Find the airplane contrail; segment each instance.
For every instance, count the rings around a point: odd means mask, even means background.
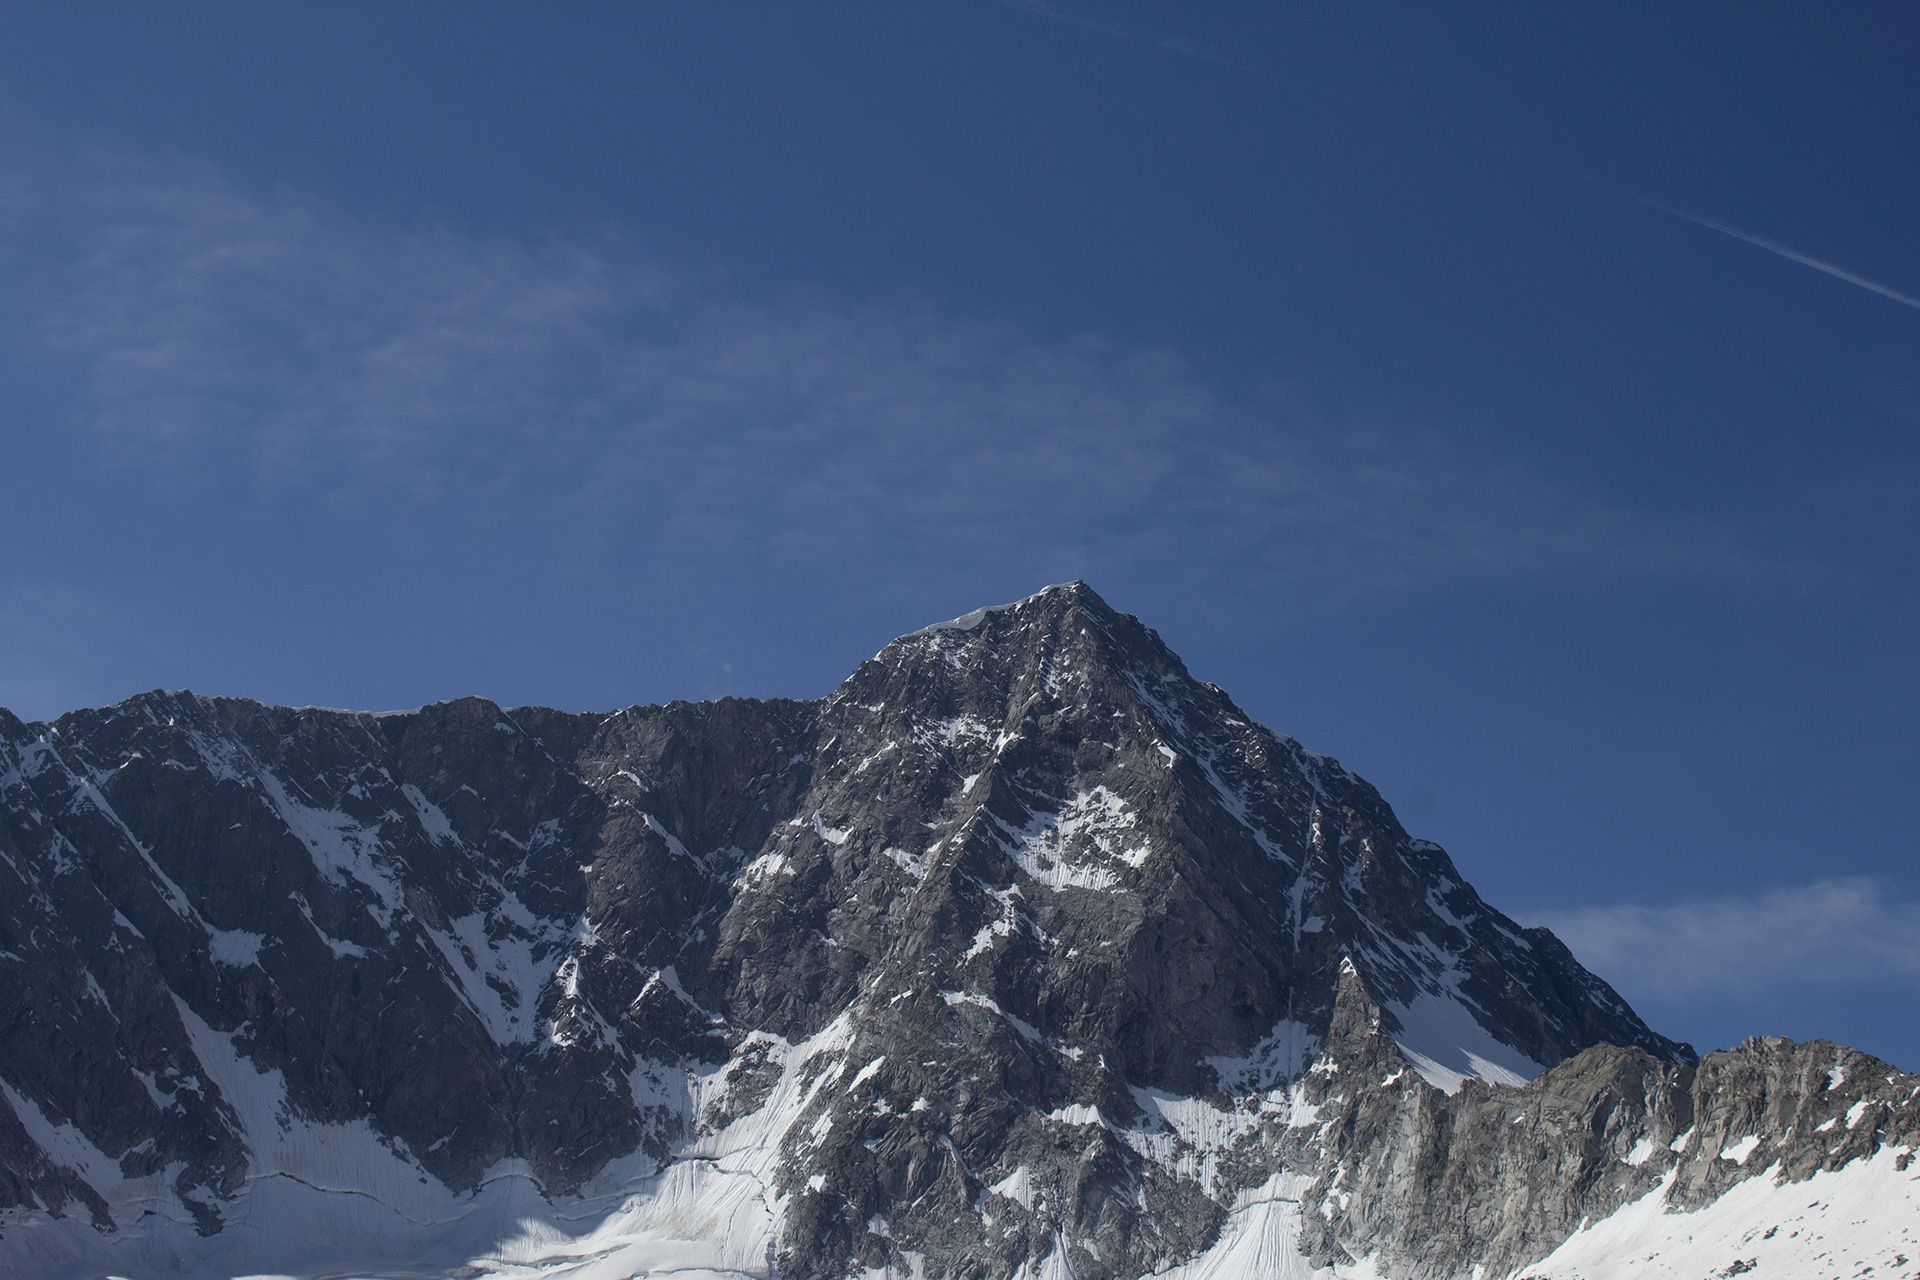
[[[1575,180],[1712,230],[1920,311],[1919,298],[1752,231],[1702,215],[1537,158],[1498,143],[1481,142],[1492,149],[1502,151]],[[1201,44],[1171,35],[1104,21],[1063,7],[1048,0],[992,0],[1002,6],[1057,21],[1070,23],[1122,38],[1150,44],[1170,52],[1260,74],[1273,74],[1272,69],[1242,62],[1219,53]]]
[[[1920,297],[1916,297],[1762,235],[1559,166],[1548,166],[1556,171],[1583,183],[1720,233],[1869,291],[1916,310],[1920,310]]]

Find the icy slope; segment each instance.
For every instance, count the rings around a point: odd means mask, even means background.
[[[1920,1165],[1913,1161],[1918,1081],[1833,1046],[1757,1042],[1706,1063],[1708,1078],[1615,1049],[1582,1056],[1524,1088],[1487,1090],[1463,1104],[1409,1075],[1372,1080],[1394,1052],[1356,983],[1348,983],[1346,1024],[1300,1082],[1227,1104],[1153,1094],[1141,1100],[1153,1119],[1126,1131],[1144,1158],[1223,1192],[1222,1169],[1265,1135],[1276,1173],[1225,1196],[1218,1235],[1195,1255],[1153,1274],[1170,1277],[1364,1277],[1405,1275],[1579,1277],[1741,1275],[1878,1275],[1911,1280],[1920,1220]],[[812,1097],[845,1086],[843,1074],[814,1068],[843,1059],[844,1025],[800,1046],[766,1042],[778,1071],[760,1109],[740,1114],[737,1067],[693,1079],[687,1101],[700,1139],[655,1176],[616,1170],[580,1195],[545,1200],[523,1167],[495,1169],[472,1194],[389,1180],[378,1197],[265,1173],[230,1201],[228,1226],[208,1241],[183,1214],[143,1219],[108,1237],[75,1220],[28,1214],[15,1218],[5,1254],[8,1275],[318,1275],[519,1277],[768,1274],[787,1205],[768,1175]],[[1448,1133],[1459,1157],[1429,1157],[1429,1194],[1386,1195],[1371,1180],[1406,1157],[1393,1137],[1349,1146],[1334,1131],[1366,1132],[1380,1108],[1424,1115],[1416,1146]],[[1566,1239],[1524,1242],[1507,1229],[1533,1215],[1510,1211],[1532,1197],[1577,1220]],[[987,1190],[980,1225],[990,1231],[1007,1208],[1045,1193],[1025,1167]],[[1015,1271],[1033,1278],[1087,1274],[1064,1235]],[[865,1274],[948,1274],[910,1247]],[[1478,1257],[1448,1258],[1460,1226],[1478,1220]],[[383,1161],[348,1135],[331,1135],[335,1159]],[[1757,1096],[1793,1119],[1779,1138],[1751,1105]],[[1645,1109],[1626,1104],[1622,1081],[1655,1085]],[[129,1189],[119,1205],[165,1204],[152,1187]],[[1596,1141],[1543,1147],[1542,1134],[1582,1132]]]
[[[1608,1217],[1583,1227],[1545,1258],[1523,1269],[1541,1280],[1688,1280],[1704,1276],[1746,1276],[1754,1280],[1809,1280],[1813,1277],[1878,1277],[1882,1280],[1913,1280],[1920,1275],[1920,1172],[1909,1150],[1887,1150],[1799,1182],[1780,1182],[1774,1170],[1741,1183],[1702,1209],[1676,1211],[1667,1202],[1665,1184]]]

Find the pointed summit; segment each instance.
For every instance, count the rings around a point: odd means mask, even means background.
[[[1068,671],[1093,669],[1127,673],[1150,684],[1171,678],[1189,680],[1184,665],[1152,629],[1135,617],[1114,608],[1082,579],[1050,586],[1012,603],[982,607],[900,637],[881,650],[874,660],[888,668],[921,667],[935,682],[949,682],[956,675],[985,679],[1012,692],[1037,673],[1046,687],[1057,692]],[[867,674],[865,666],[850,679],[849,685]]]
[[[614,1179],[643,1207],[667,1184],[724,1203],[746,1168],[777,1215],[727,1227],[710,1269],[744,1271],[773,1252],[781,1273],[835,1276],[916,1267],[930,1274],[1032,1274],[1069,1239],[1080,1274],[1157,1275],[1231,1227],[1232,1206],[1284,1173],[1342,1212],[1367,1154],[1327,1130],[1417,1143],[1452,1094],[1465,1109],[1598,1043],[1638,1046],[1661,1073],[1692,1055],[1655,1034],[1544,930],[1524,930],[1481,900],[1438,846],[1410,837],[1378,792],[1339,764],[1271,731],[1185,667],[1152,630],[1076,579],[900,637],[819,702],[680,704],[579,716],[464,700],[376,718],[164,695],[38,727],[0,720],[0,937],[0,983],[28,1013],[0,1048],[33,1130],[0,1119],[0,1158],[37,1202],[167,1233],[146,1207],[174,1196],[203,1233],[245,1218],[262,1169],[330,1184],[313,1124],[366,1136],[353,1154],[408,1222],[452,1222],[514,1160],[562,1199]],[[81,1136],[101,1153],[144,1150],[141,1164],[57,1164]],[[1567,1167],[1504,1114],[1488,1131],[1524,1141],[1526,1159]],[[1339,1228],[1358,1243],[1376,1226],[1363,1209]],[[1609,1154],[1636,1151],[1637,1131],[1608,1137]]]
[[[1076,580],[904,636],[860,669],[823,704],[814,785],[828,799],[823,819],[856,843],[873,815],[908,805],[923,813],[933,855],[923,866],[953,877],[953,919],[982,928],[983,894],[1017,893],[1037,923],[1038,935],[1001,919],[1000,932],[957,947],[972,963],[1042,971],[1062,964],[1045,940],[1075,932],[1101,941],[1053,985],[1132,992],[1106,1010],[1078,1010],[1088,1044],[1142,1077],[1182,1089],[1200,1086],[1202,1056],[1235,1057],[1269,1041],[1300,1045],[1328,1031],[1343,954],[1381,1005],[1385,1029],[1423,1078],[1450,1091],[1472,1076],[1515,1083],[1593,1042],[1632,1043],[1677,1060],[1690,1052],[1655,1034],[1550,936],[1533,936],[1479,899],[1438,846],[1409,836],[1378,792],[1343,767],[1260,725],[1217,687],[1195,679],[1152,630]],[[1206,954],[1216,996],[1203,999],[1179,970],[1154,970],[1157,994],[1126,957],[1173,941]],[[1166,1038],[1097,1039],[1132,1021],[1163,1025]],[[1001,1003],[1037,1026],[1049,1018],[1040,1002]],[[905,848],[904,822],[873,836]]]
[[[1036,617],[1058,617],[1076,608],[1084,609],[1104,622],[1125,620],[1138,621],[1116,611],[1082,578],[1067,582],[1049,585],[1019,600],[1003,604],[983,606],[948,620],[926,626],[899,639],[908,640],[948,632],[972,632],[991,619],[1009,617],[1030,621]]]

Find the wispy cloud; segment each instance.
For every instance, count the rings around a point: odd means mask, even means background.
[[[1536,922],[1553,929],[1586,965],[1635,998],[1671,1000],[1711,995],[1754,995],[1805,984],[1890,982],[1920,987],[1920,899],[1905,896],[1884,881],[1858,877],[1822,880],[1745,895],[1731,895],[1663,905],[1617,904],[1536,913]]]
[[[1017,564],[1034,581],[1123,568],[1223,576],[1289,597],[1304,614],[1366,596],[1531,573],[1746,577],[1780,571],[1721,527],[1614,506],[1511,463],[1452,454],[1403,424],[1356,429],[1276,392],[1205,379],[1177,355],[1090,336],[1055,341],[942,311],[822,297],[769,298],[666,261],[620,230],[511,239],[361,218],[294,193],[253,191],[200,166],[106,154],[79,158],[23,149],[0,183],[0,264],[11,280],[0,318],[16,345],[41,352],[75,386],[76,420],[124,469],[189,494],[220,486],[277,503],[321,502],[364,519],[449,505],[487,510],[589,558],[615,546],[681,564],[741,556],[783,572],[831,563],[936,581],[954,565]]]

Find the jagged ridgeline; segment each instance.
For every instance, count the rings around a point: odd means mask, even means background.
[[[40,724],[0,715],[0,1268],[8,1276],[322,1274],[1174,1277],[1704,1275],[1737,1263],[1759,1275],[1920,1275],[1919,1080],[1839,1045],[1757,1041],[1705,1060],[1655,1032],[1547,931],[1522,927],[1482,901],[1436,844],[1410,837],[1375,790],[1342,766],[1256,724],[1221,689],[1194,679],[1152,631],[1076,582],[895,640],[819,702],[733,700],[581,715],[468,700],[369,715],[158,692]]]

